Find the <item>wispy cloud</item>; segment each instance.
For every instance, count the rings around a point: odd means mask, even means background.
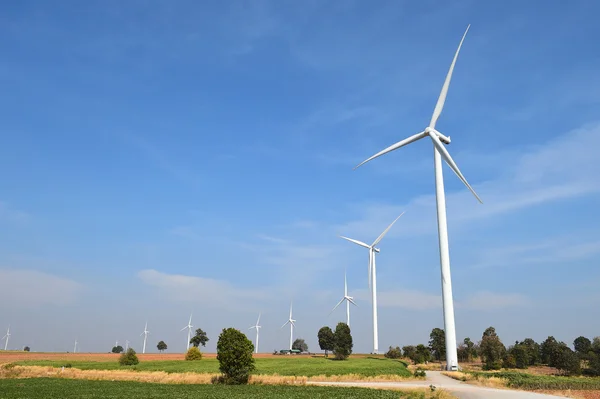
[[[160,294],[172,301],[197,303],[208,308],[232,310],[238,310],[248,308],[254,309],[253,305],[257,303],[262,302],[270,298],[268,291],[260,288],[249,289],[233,286],[229,281],[193,276],[163,273],[153,269],[145,269],[138,272],[138,278],[144,283],[157,289]]]
[[[43,305],[63,306],[64,305],[72,304],[82,292],[84,287],[78,282],[65,278],[46,273],[33,270],[11,269],[5,268],[0,270],[0,306],[23,307],[35,307]]]

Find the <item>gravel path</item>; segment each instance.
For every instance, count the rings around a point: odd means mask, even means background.
[[[556,396],[515,390],[489,388],[472,385],[459,381],[443,375],[438,371],[427,371],[427,376],[426,381],[388,382],[313,382],[309,381],[308,384],[338,386],[348,386],[378,388],[400,388],[429,387],[431,384],[438,388],[442,388],[451,392],[460,399],[549,399],[564,398]]]

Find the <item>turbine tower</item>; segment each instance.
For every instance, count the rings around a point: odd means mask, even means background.
[[[127,340],[126,339],[125,344],[126,344],[125,351],[127,351],[129,347],[129,341]]]
[[[10,332],[10,325],[7,330],[7,333],[2,338],[2,339],[6,339],[5,341],[5,345],[4,350],[7,351],[9,339],[11,335]]]
[[[186,329],[186,328],[188,329],[187,342],[187,350],[189,350],[191,338],[191,333],[193,326],[191,323],[192,321],[192,315],[191,313],[189,320],[188,325],[184,327],[180,330],[180,332]]]
[[[353,297],[348,296],[347,283],[346,276],[346,272],[345,270],[344,277],[344,295],[341,300],[337,303],[330,313],[330,314],[341,304],[345,301],[346,301],[346,323],[349,327],[350,325],[350,303],[351,303],[356,306],[357,306],[353,299]]]
[[[259,313],[258,319],[257,320],[256,325],[250,327],[249,329],[256,329],[256,334],[255,349],[255,353],[258,353],[259,337],[259,330],[261,327],[259,324],[261,314]],[[290,317],[291,319],[291,316]]]
[[[77,349],[77,345],[78,343],[76,338],[74,345],[74,348],[73,353],[76,353]]]
[[[147,322],[146,322],[144,331],[139,336],[144,335],[143,348],[143,349],[142,353],[145,354],[146,344],[147,339],[147,335],[150,333],[147,329]]]
[[[470,24],[463,35],[448,72],[430,122],[424,131],[398,142],[376,154],[359,164],[356,168],[373,159],[428,136],[431,140],[434,148],[434,165],[439,244],[443,309],[447,367],[448,370],[458,370],[458,364],[455,325],[450,268],[445,196],[442,163],[442,158],[481,204],[482,201],[467,181],[443,144],[450,144],[451,140],[439,132],[435,127],[444,105],[454,68],[463,42],[469,29]]]
[[[289,322],[290,325],[290,344],[289,348],[291,352],[292,348],[293,340],[293,329],[295,326],[295,321],[297,321],[292,318],[292,302],[290,305],[290,312],[288,321],[285,321],[287,322],[283,324],[281,328],[285,327]]]
[[[383,238],[395,223],[404,213],[404,212],[389,225],[371,245],[365,243],[360,241],[343,236],[340,237],[368,249],[369,251],[369,266],[368,270],[369,278],[369,287],[371,291],[372,297],[373,325],[373,353],[378,354],[378,327],[377,304],[377,293],[376,270],[375,253],[380,253],[379,249],[375,247]]]

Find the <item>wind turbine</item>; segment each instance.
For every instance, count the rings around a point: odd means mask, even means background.
[[[76,338],[74,345],[74,348],[73,353],[76,353],[77,347],[77,345],[78,343]]]
[[[356,306],[357,306],[353,299],[353,297],[348,296],[347,284],[346,275],[346,271],[344,274],[344,295],[341,300],[337,303],[330,313],[330,314],[341,304],[345,301],[346,301],[346,315],[347,319],[346,323],[349,327],[350,325],[350,303],[351,303]]]
[[[193,327],[191,324],[192,319],[192,315],[191,313],[189,321],[187,326],[183,327],[180,331],[180,332],[186,329],[186,328],[188,329],[187,342],[187,349],[189,350],[191,338],[191,332]]]
[[[118,339],[115,344],[115,347],[117,347],[119,343]]]
[[[259,330],[262,326],[259,325],[260,317],[261,315],[260,312],[257,320],[256,325],[250,327],[249,329],[251,329],[255,328],[256,330],[255,353],[258,353],[259,335]],[[291,320],[291,316],[290,314],[290,318]]]
[[[429,136],[434,147],[434,162],[438,227],[441,273],[443,308],[447,363],[447,370],[457,370],[458,366],[455,325],[450,268],[445,196],[443,177],[442,157],[458,177],[467,187],[479,202],[483,203],[479,197],[467,181],[443,144],[450,144],[450,137],[445,136],[435,129],[438,118],[442,112],[454,68],[463,42],[469,29],[470,24],[463,35],[448,72],[430,122],[424,131],[396,143],[374,155],[361,163],[356,168],[373,159],[423,138]]]
[[[290,313],[288,321],[285,321],[287,322],[283,324],[281,328],[285,327],[289,322],[290,325],[290,350],[292,350],[293,338],[293,329],[295,326],[295,321],[297,321],[292,318],[292,302],[290,305]]]
[[[404,212],[389,225],[371,245],[365,243],[360,241],[343,236],[340,237],[365,248],[369,249],[369,266],[368,270],[369,276],[369,286],[371,290],[372,298],[373,320],[373,353],[378,354],[378,329],[377,306],[377,294],[376,271],[375,253],[380,253],[379,249],[375,247],[383,238],[395,223],[404,213]]]
[[[126,339],[125,344],[126,344],[125,351],[127,351],[129,347],[129,341],[127,340]]]
[[[146,344],[147,339],[147,335],[150,333],[147,329],[147,322],[146,322],[144,331],[139,336],[144,335],[143,348],[143,349],[142,353],[145,354]]]
[[[7,332],[3,338],[2,336],[2,339],[6,339],[5,341],[5,345],[4,350],[7,351],[9,339],[11,335],[10,332],[10,325],[7,330]]]

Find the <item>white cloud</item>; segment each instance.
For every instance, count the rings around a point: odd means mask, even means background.
[[[0,269],[0,303],[7,305],[21,307],[31,307],[41,305],[65,305],[73,303],[83,289],[81,284],[72,280],[33,270]]]
[[[138,277],[147,285],[157,288],[160,294],[165,296],[171,300],[183,302],[197,302],[206,307],[233,310],[238,310],[249,307],[258,302],[264,301],[270,298],[268,291],[259,288],[253,289],[246,289],[234,286],[227,281],[200,277],[164,273],[151,269],[146,269],[138,272]]]

